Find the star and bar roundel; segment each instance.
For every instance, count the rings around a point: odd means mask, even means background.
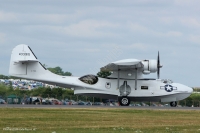
[[[168,92],[172,92],[174,90],[178,90],[176,89],[178,88],[171,85],[167,84],[164,86],[160,86],[160,89],[163,90],[167,91]]]

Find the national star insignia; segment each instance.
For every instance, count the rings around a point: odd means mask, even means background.
[[[172,92],[174,90],[178,90],[176,89],[178,88],[171,85],[167,84],[164,86],[160,86],[160,89],[163,90],[167,91],[168,92]]]
[[[170,85],[165,85],[165,89],[167,92],[171,92],[173,89],[174,88]]]

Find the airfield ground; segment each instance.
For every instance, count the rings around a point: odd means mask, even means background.
[[[152,110],[145,109],[112,108],[0,108],[0,132],[6,133],[11,132],[28,133],[102,133],[122,133],[120,132],[127,133],[131,132],[140,133],[160,133],[164,132],[177,133],[191,133],[200,132],[200,110]]]

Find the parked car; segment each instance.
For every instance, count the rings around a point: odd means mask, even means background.
[[[128,106],[135,106],[135,104],[131,104]]]
[[[70,104],[69,100],[61,100],[63,106],[64,105],[70,105]]]
[[[99,106],[105,105],[101,102],[94,102],[93,105],[101,105]]]
[[[52,105],[52,102],[50,100],[46,99],[47,100],[43,99],[42,102],[43,105]]]
[[[141,104],[137,103],[139,104],[135,104],[135,106],[141,106]]]
[[[62,102],[57,99],[53,99],[52,102],[53,105],[62,105]]]
[[[91,107],[92,103],[90,102],[86,102],[86,105],[90,105]]]
[[[96,105],[103,106],[101,105],[108,106],[116,106],[115,102],[107,102],[103,104],[100,102],[96,102],[92,105]],[[119,105],[118,103],[117,107]]]
[[[177,107],[182,107],[182,105],[177,105]]]
[[[151,106],[157,107],[158,105],[154,103],[152,103]]]
[[[164,104],[165,107],[169,107],[171,105],[167,104]]]
[[[149,106],[149,105],[143,102],[140,104],[143,106]]]
[[[38,97],[37,99],[33,99],[32,102],[34,104],[40,104],[40,99]]]
[[[164,105],[160,104],[157,105],[160,107],[164,107]]]
[[[1,99],[0,100],[0,104],[6,104],[5,100]]]
[[[86,103],[82,101],[80,101],[79,100],[78,105],[86,105]]]
[[[79,104],[75,101],[73,100],[70,100],[70,105],[77,105]]]

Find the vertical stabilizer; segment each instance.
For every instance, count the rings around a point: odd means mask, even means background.
[[[13,50],[11,54],[10,66],[9,71],[9,75],[27,75],[27,72],[28,62],[38,62],[37,58],[33,52],[32,51],[30,47],[24,44],[19,44],[21,45],[17,45]]]
[[[51,72],[42,65],[37,58],[29,46],[24,44],[19,44],[21,45],[17,45],[12,51],[9,70],[9,75],[12,76],[20,78],[35,80],[54,85],[58,85],[63,87],[67,87],[70,88],[75,86],[75,84],[79,83],[78,79],[77,77],[63,76],[58,75]]]

